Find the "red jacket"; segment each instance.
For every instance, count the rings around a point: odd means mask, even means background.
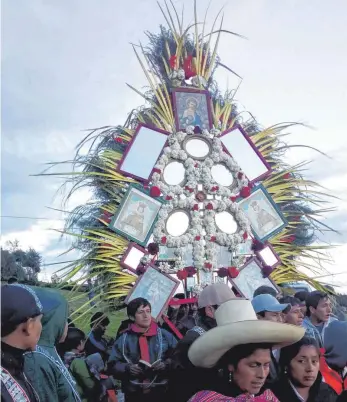
[[[320,360],[320,371],[326,383],[333,388],[338,395],[342,393],[342,391],[347,390],[347,377],[346,375],[344,379],[341,374],[338,372],[329,367],[325,359],[323,354],[322,353]]]

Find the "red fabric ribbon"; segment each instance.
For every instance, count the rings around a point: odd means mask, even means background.
[[[197,303],[197,298],[189,298],[185,299],[175,299],[177,300],[172,299],[169,303],[170,306],[176,305],[191,304]]]

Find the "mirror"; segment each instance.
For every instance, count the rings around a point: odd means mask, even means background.
[[[212,165],[211,172],[212,177],[216,183],[222,186],[229,187],[233,184],[234,180],[233,176],[230,170],[223,164],[217,164],[213,166]]]
[[[279,263],[278,259],[271,248],[272,247],[267,246],[258,252],[258,253],[261,259],[263,260],[264,264],[272,267],[278,264]]]
[[[134,136],[132,142],[129,144],[123,159],[120,163],[118,169],[121,173],[141,180],[148,181],[155,165],[160,155],[167,140],[169,133],[162,132],[140,125],[137,132]]]
[[[128,250],[128,252],[125,256],[125,257],[121,263],[121,265],[131,269],[136,270],[136,269],[140,263],[141,258],[145,255],[145,252],[141,250],[134,246],[130,246]]]
[[[189,227],[189,221],[190,221],[189,217],[187,213],[183,211],[176,211],[172,213],[171,213],[168,218],[166,222],[166,230],[169,235],[176,237],[183,235],[188,229]]]
[[[179,162],[175,161],[168,163],[163,172],[163,178],[166,184],[174,186],[175,185],[179,185],[183,183],[185,179],[185,169],[183,164]]]
[[[223,144],[228,152],[234,159],[251,182],[257,181],[258,179],[263,178],[270,172],[270,167],[261,155],[248,137],[246,133],[244,133],[238,128],[228,132],[220,137]]]
[[[216,213],[215,218],[215,222],[218,228],[223,232],[228,234],[232,234],[236,232],[238,226],[232,214],[226,211],[222,211],[224,212]]]
[[[196,136],[190,136],[192,137],[187,137],[184,143],[184,147],[187,153],[192,157],[196,159],[203,159],[209,154],[211,150],[210,145],[206,140]]]

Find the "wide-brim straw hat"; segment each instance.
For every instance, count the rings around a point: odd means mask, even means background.
[[[216,365],[220,358],[229,350],[237,345],[241,345],[259,343],[267,343],[272,344],[274,349],[290,345],[300,340],[305,335],[305,330],[303,327],[263,320],[258,320],[251,303],[249,300],[238,298],[223,303],[216,311],[215,316],[218,326],[208,331],[195,340],[189,349],[188,356],[193,365],[204,368],[210,368]]]

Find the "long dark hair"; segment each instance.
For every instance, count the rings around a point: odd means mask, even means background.
[[[283,375],[288,367],[292,359],[294,359],[296,355],[297,356],[301,348],[305,346],[312,346],[316,348],[318,355],[320,355],[319,346],[315,339],[308,337],[304,337],[299,341],[289,346],[285,347],[280,350],[280,355],[279,364],[281,371]]]
[[[251,344],[239,345],[232,348],[222,357],[220,361],[220,365],[225,367],[230,364],[234,366],[236,370],[238,364],[241,360],[250,356],[258,349],[266,349],[271,351],[273,345],[268,343],[249,343]]]
[[[280,351],[280,357],[279,361],[280,371],[280,389],[285,390],[288,385],[289,389],[290,372],[288,370],[290,363],[299,353],[301,348],[305,346],[311,346],[315,347],[319,357],[320,353],[319,346],[316,340],[312,338],[308,337],[301,338],[301,340],[294,344],[283,348]],[[320,387],[322,380],[322,376],[318,370],[317,379],[311,387],[309,392],[310,398],[314,398],[319,392]]]

